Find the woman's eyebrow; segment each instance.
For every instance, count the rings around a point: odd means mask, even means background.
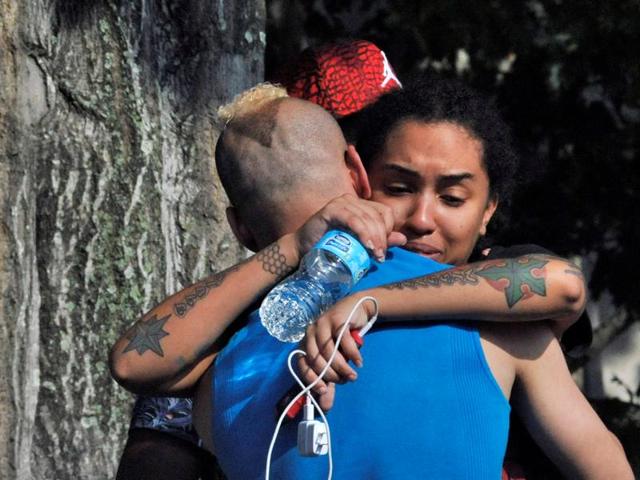
[[[474,174],[467,172],[461,172],[463,173],[448,174],[439,176],[437,182],[438,186],[443,187],[454,185],[461,183],[465,180],[474,178]]]
[[[474,178],[473,174],[469,172],[462,172],[458,173],[439,175],[437,179],[437,182],[440,187],[444,187],[461,183],[465,180]],[[418,179],[423,178],[420,172],[411,168],[397,164],[385,164],[384,169],[385,173],[397,173],[407,177],[412,177]]]
[[[419,172],[413,169],[397,164],[384,164],[384,172],[392,172],[399,173],[405,176],[409,176],[413,177],[420,178],[421,176]]]

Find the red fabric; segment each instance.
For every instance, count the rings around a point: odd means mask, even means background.
[[[502,480],[526,480],[523,468],[517,463],[511,460],[505,460],[504,462],[502,474]]]
[[[303,52],[298,62],[277,80],[285,86],[291,96],[309,100],[321,106],[338,118],[357,111],[376,100],[381,94],[401,86],[393,70],[382,51],[372,43],[364,40],[351,41],[327,45],[316,49],[308,49]]]

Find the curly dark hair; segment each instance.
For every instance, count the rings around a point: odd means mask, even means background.
[[[497,223],[503,223],[513,192],[518,164],[518,156],[514,147],[510,130],[493,101],[459,81],[426,74],[413,80],[402,89],[384,95],[374,104],[362,111],[355,136],[358,149],[367,168],[382,154],[387,136],[397,126],[403,122],[413,120],[422,121],[427,123],[446,122],[461,126],[482,143],[483,149],[482,162],[489,178],[490,194],[499,200],[502,220]]]

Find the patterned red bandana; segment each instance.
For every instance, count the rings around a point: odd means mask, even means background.
[[[279,81],[286,87],[290,96],[309,100],[321,106],[337,117],[342,117],[357,111],[376,100],[383,93],[402,86],[383,52],[376,46],[368,41],[356,40],[357,41],[334,43],[319,48],[305,50],[291,72]]]

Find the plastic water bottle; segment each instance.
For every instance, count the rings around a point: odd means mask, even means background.
[[[351,235],[342,231],[333,230],[326,233],[316,245],[303,257],[299,270],[283,281],[270,292],[262,303],[259,312],[262,323],[272,336],[283,342],[296,342],[302,339],[307,326],[326,310],[347,294],[369,269],[370,265],[369,255],[363,246]]]

